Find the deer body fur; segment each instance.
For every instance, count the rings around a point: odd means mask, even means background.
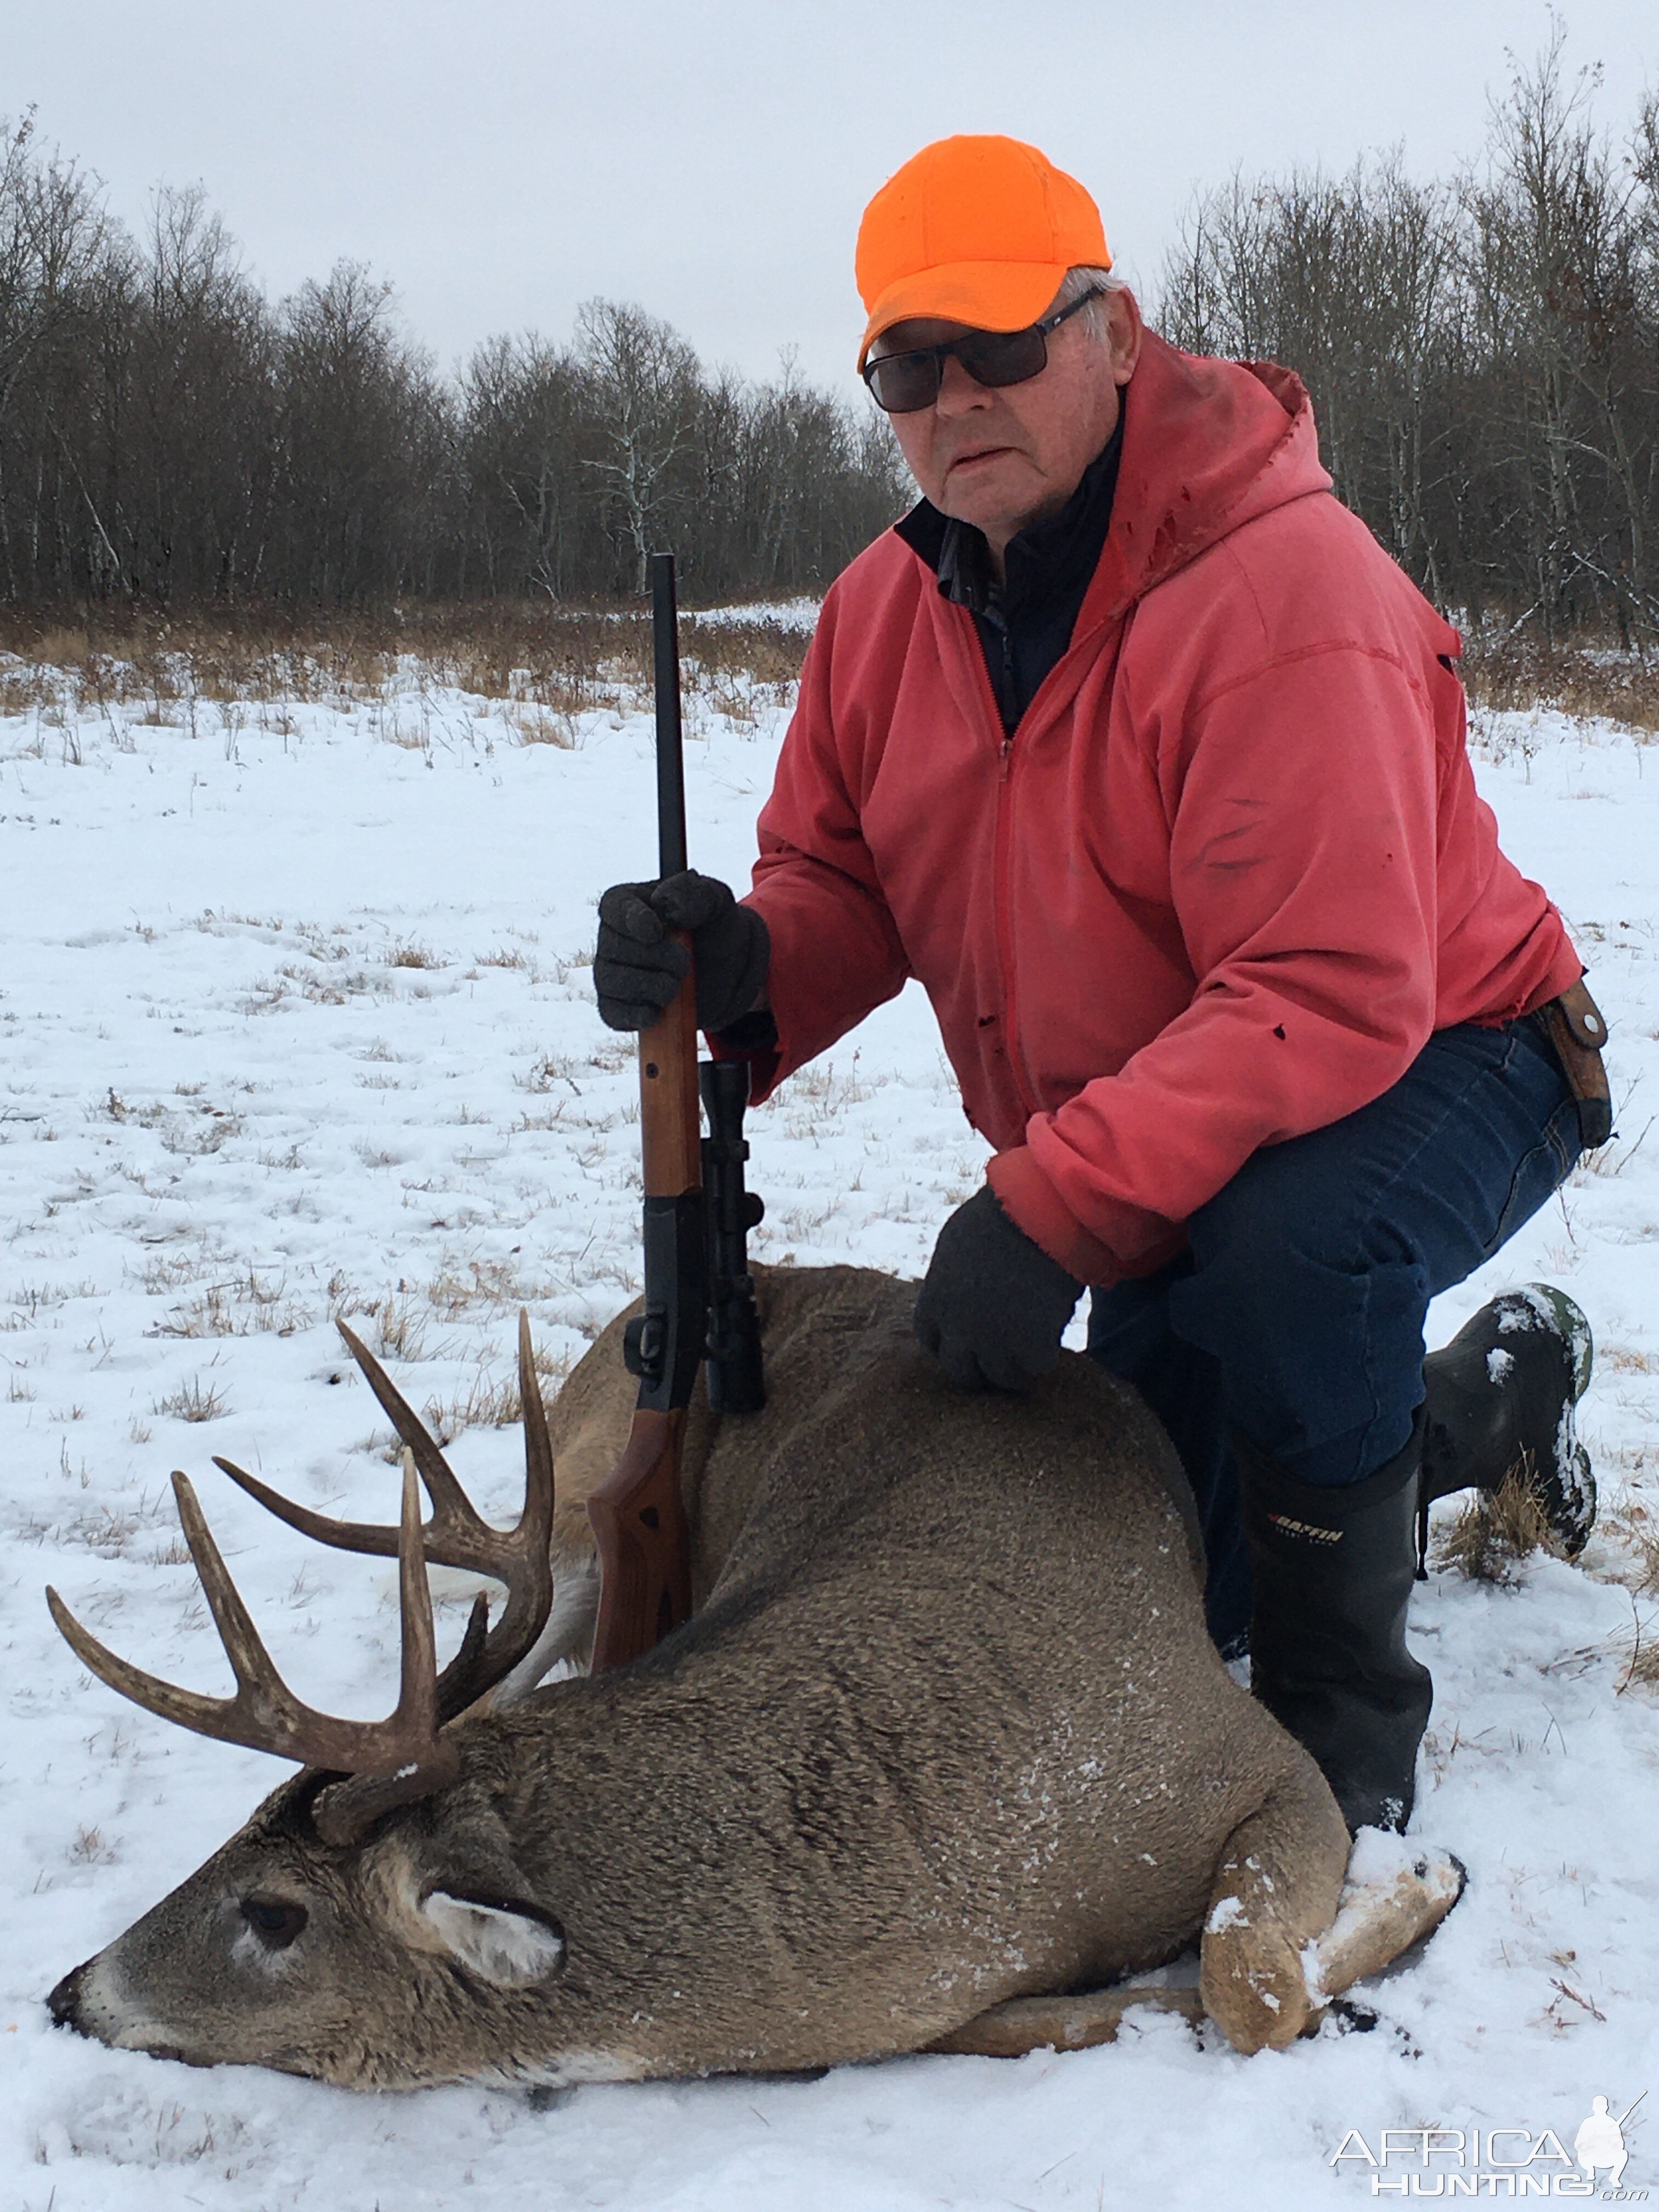
[[[544,2082],[811,2068],[927,2046],[1002,2000],[1091,1986],[1167,1960],[1203,1933],[1204,2003],[1241,2049],[1287,2043],[1309,2017],[1300,1953],[1333,1919],[1348,1853],[1346,1828],[1313,1762],[1232,1680],[1208,1642],[1173,1452],[1138,1398],[1080,1356],[1022,1398],[961,1393],[912,1342],[913,1284],[834,1268],[760,1276],[770,1395],[763,1413],[721,1422],[694,1411],[684,1467],[699,1601],[694,1620],[643,1660],[611,1674],[526,1686],[557,1654],[546,1637],[486,1710],[450,1723],[459,1778],[344,1844],[325,1842],[310,1813],[322,1777],[288,1783],[196,1875],[52,1993],[58,2017],[108,2042],[198,2060],[253,2062],[366,2088],[477,2078]],[[555,1640],[591,1635],[593,1573],[582,1502],[617,1458],[632,1408],[617,1320],[574,1372],[549,1416],[556,1471]]]

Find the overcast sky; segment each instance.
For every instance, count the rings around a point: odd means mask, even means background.
[[[0,117],[35,106],[41,136],[103,176],[115,211],[141,225],[153,185],[199,183],[242,244],[248,268],[273,293],[354,257],[395,283],[406,324],[450,368],[484,334],[527,327],[563,338],[580,301],[596,294],[637,301],[678,325],[706,356],[765,375],[793,345],[807,375],[848,388],[860,319],[851,270],[857,220],[866,198],[919,145],[952,131],[1002,131],[1036,142],[1095,192],[1121,268],[1148,289],[1194,187],[1245,166],[1346,165],[1362,149],[1399,143],[1419,173],[1446,169],[1480,144],[1489,95],[1507,83],[1506,46],[1530,59],[1548,33],[1544,5],[1520,0],[0,0]],[[1659,82],[1659,6],[1655,0],[1566,0],[1570,62],[1604,65],[1598,112],[1622,131],[1646,83]]]

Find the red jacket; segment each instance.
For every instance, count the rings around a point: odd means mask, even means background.
[[[1150,336],[1131,386],[1111,526],[1070,645],[1006,742],[970,615],[941,598],[932,570],[890,532],[860,556],[828,592],[760,830],[752,895],[774,941],[769,994],[780,1044],[757,1094],[819,1054],[915,975],[929,993],[970,1121],[996,1150],[989,1180],[1016,1222],[1075,1275],[1094,1284],[1152,1271],[1182,1247],[1182,1224],[1260,1147],[1336,1121],[1392,1086],[1437,1028],[1509,1019],[1564,990],[1582,971],[1557,911],[1498,850],[1494,817],[1476,793],[1467,755],[1458,638],[1329,488],[1305,391],[1288,371],[1188,356]]]

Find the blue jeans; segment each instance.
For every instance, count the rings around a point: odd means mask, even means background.
[[[1372,1103],[1326,1127],[1259,1152],[1189,1222],[1189,1251],[1156,1275],[1091,1291],[1088,1350],[1109,1370],[1136,1384],[1170,1435],[1194,1490],[1209,1561],[1206,1603],[1211,1634],[1223,1650],[1236,1648],[1249,1627],[1250,1589],[1229,1430],[1235,1426],[1302,1482],[1340,1485],[1373,1474],[1406,1445],[1423,1392],[1424,1323],[1430,1299],[1473,1273],[1551,1196],[1579,1158],[1577,1108],[1538,1018],[1528,1017],[1496,1030],[1465,1025],[1435,1034],[1403,1077]]]

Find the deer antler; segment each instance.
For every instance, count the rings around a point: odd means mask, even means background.
[[[172,1685],[117,1656],[79,1624],[52,1588],[46,1592],[54,1622],[84,1665],[112,1688],[150,1711],[203,1735],[296,1759],[309,1766],[350,1777],[320,1792],[313,1813],[325,1841],[347,1844],[381,1812],[448,1785],[460,1771],[455,1744],[441,1736],[433,1614],[422,1548],[419,1496],[412,1458],[405,1454],[398,1553],[402,1683],[397,1708],[381,1723],[359,1723],[320,1713],[297,1698],[278,1674],[229,1576],[187,1476],[176,1471],[173,1479],[179,1514],[195,1565],[238,1685],[234,1698],[214,1698]],[[483,1623],[477,1607],[465,1640],[477,1652]]]
[[[520,1310],[519,1346],[520,1386],[526,1449],[526,1501],[521,1518],[512,1531],[497,1531],[478,1516],[432,1436],[361,1340],[342,1320],[336,1326],[418,1469],[433,1504],[433,1517],[420,1531],[428,1563],[483,1574],[504,1584],[508,1596],[499,1620],[480,1647],[471,1632],[438,1682],[440,1721],[452,1719],[505,1677],[532,1649],[552,1606],[550,1549],[554,1499],[553,1455],[532,1350],[528,1315]],[[326,1545],[356,1553],[389,1557],[398,1553],[401,1532],[394,1528],[338,1521],[294,1503],[226,1459],[217,1456],[216,1465],[285,1524]]]
[[[399,1703],[386,1720],[371,1724],[327,1716],[301,1703],[281,1680],[232,1581],[186,1475],[173,1476],[180,1522],[239,1687],[232,1698],[216,1698],[169,1684],[119,1658],[80,1626],[52,1588],[46,1593],[54,1621],[84,1665],[121,1695],[196,1732],[296,1759],[313,1769],[346,1777],[320,1790],[312,1813],[325,1842],[349,1844],[380,1814],[447,1786],[459,1773],[459,1751],[441,1729],[507,1674],[532,1647],[552,1606],[550,1540],[554,1501],[553,1456],[526,1313],[520,1313],[519,1355],[526,1464],[525,1509],[514,1529],[497,1532],[477,1514],[436,1443],[363,1345],[342,1322],[340,1332],[404,1443],[401,1520],[396,1528],[336,1521],[295,1504],[222,1457],[215,1463],[287,1525],[339,1549],[398,1558],[402,1674]],[[494,1631],[487,1631],[488,1599],[477,1598],[459,1651],[439,1675],[427,1562],[481,1572],[505,1583],[508,1599]],[[416,1470],[433,1502],[433,1520],[422,1526]]]

